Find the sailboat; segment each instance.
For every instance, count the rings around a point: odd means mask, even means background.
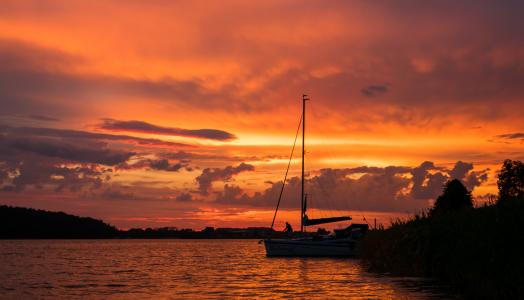
[[[267,256],[320,256],[331,257],[350,256],[354,255],[356,242],[368,229],[368,224],[352,224],[344,229],[335,230],[333,235],[307,235],[305,229],[309,226],[345,221],[349,221],[353,218],[349,216],[330,217],[326,218],[310,219],[307,214],[307,195],[304,188],[305,178],[304,174],[305,164],[304,156],[305,152],[306,102],[309,100],[307,95],[302,95],[302,114],[301,118],[302,132],[301,187],[301,193],[300,200],[301,204],[300,231],[298,237],[285,239],[265,239],[264,244]],[[287,176],[287,171],[286,174],[273,220],[272,228],[277,213]],[[294,145],[291,153],[290,162],[293,155]]]

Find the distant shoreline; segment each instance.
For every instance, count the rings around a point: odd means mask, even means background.
[[[68,238],[66,237],[63,238],[61,237],[48,237],[44,238],[0,238],[0,241],[30,241],[47,240],[51,241],[52,240],[58,240],[56,241],[64,240],[97,240],[258,240],[262,238],[250,237],[241,237],[233,238],[235,237],[229,238],[224,237],[210,238],[180,238],[176,237],[160,238],[149,237],[143,238],[118,238],[120,237],[110,238],[97,237],[93,238],[75,237]]]
[[[54,212],[29,208],[0,205],[0,240],[77,240],[84,239],[88,240],[101,239],[262,239],[272,237],[286,237],[288,234],[265,227],[231,228],[221,228],[207,227],[199,232],[192,229],[179,229],[174,227],[152,228],[134,228],[126,230],[121,230],[100,220],[87,217],[81,217],[60,212]]]

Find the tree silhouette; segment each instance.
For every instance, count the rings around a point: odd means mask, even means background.
[[[519,199],[524,201],[524,164],[520,161],[515,160],[515,161],[507,159],[504,162],[501,170],[499,174],[498,182],[497,183],[499,191],[499,203],[502,204],[509,201]]]
[[[0,205],[0,238],[112,238],[118,234],[118,229],[99,220],[86,217],[80,217],[59,212],[54,212],[18,207],[13,207]]]
[[[444,187],[443,194],[438,197],[431,212],[431,215],[437,215],[447,213],[447,212],[465,208],[471,208],[473,205],[471,193],[462,183],[459,179],[454,179],[447,182]]]

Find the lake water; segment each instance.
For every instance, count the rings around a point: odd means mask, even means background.
[[[69,299],[81,298],[124,299],[179,299],[200,298],[211,299],[234,298],[293,298],[316,299],[344,298],[357,299],[435,299],[450,298],[448,294],[443,294],[433,283],[426,280],[380,276],[365,272],[357,259],[301,258],[266,258],[263,246],[255,240],[4,240],[0,242],[0,299],[62,298]]]

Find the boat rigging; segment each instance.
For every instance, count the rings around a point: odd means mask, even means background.
[[[341,230],[335,230],[335,234],[330,236],[325,236],[311,237],[305,236],[294,239],[268,239],[264,240],[265,249],[268,256],[348,256],[353,255],[355,242],[360,237],[366,232],[368,228],[367,224],[353,224],[346,228]],[[347,221],[352,220],[350,216],[331,217],[325,218],[309,219],[307,212],[307,195],[305,192],[305,141],[306,119],[306,102],[310,100],[307,95],[302,94],[302,113],[297,130],[290,157],[279,196],[271,226],[272,230],[281,201],[296,143],[300,127],[302,124],[301,179],[301,188],[300,203],[301,207],[300,228],[300,233],[305,234],[306,227],[316,225],[342,221]]]

